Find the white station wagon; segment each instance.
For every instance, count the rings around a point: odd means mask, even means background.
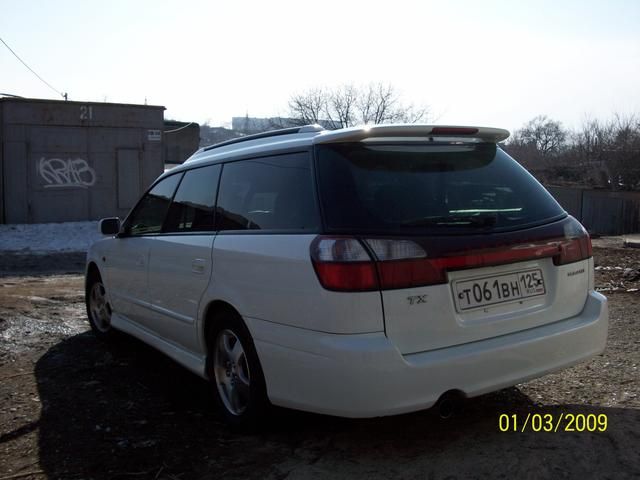
[[[428,408],[451,395],[474,396],[513,385],[586,359],[604,351],[608,322],[606,298],[595,291],[590,237],[578,221],[567,214],[541,185],[497,145],[510,135],[503,129],[417,125],[385,125],[328,131],[312,125],[239,138],[199,150],[182,165],[161,175],[122,223],[116,218],[102,220],[101,232],[113,236],[95,243],[88,253],[86,275],[87,310],[91,326],[98,337],[110,337],[119,329],[150,344],[214,385],[215,398],[228,422],[244,425],[260,420],[269,404],[346,417],[384,416]]]

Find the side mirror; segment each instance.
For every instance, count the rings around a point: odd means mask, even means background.
[[[101,219],[99,223],[100,227],[100,232],[104,235],[116,235],[119,233],[121,225],[120,219],[117,217],[112,217],[110,218]]]

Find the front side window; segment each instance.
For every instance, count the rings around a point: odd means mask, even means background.
[[[172,198],[176,188],[182,175],[176,174],[165,178],[159,182],[142,198],[128,218],[125,225],[124,229],[127,234],[136,235],[156,234],[161,232],[163,223]]]
[[[214,230],[214,207],[221,165],[211,165],[206,167],[190,170],[185,173],[172,202],[162,232],[197,232]]]
[[[314,195],[310,156],[306,153],[295,153],[247,160],[225,164],[222,173],[218,198],[217,222],[219,230],[315,230],[320,227]]]

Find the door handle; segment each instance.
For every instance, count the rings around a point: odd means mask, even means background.
[[[203,259],[194,259],[192,262],[192,272],[200,274],[204,273],[206,265],[206,261]]]

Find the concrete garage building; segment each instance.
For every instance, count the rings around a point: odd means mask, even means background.
[[[164,106],[155,106],[8,98],[0,98],[0,223],[37,223],[93,220],[110,216],[124,216],[148,186],[164,169],[163,133],[164,123]]]

